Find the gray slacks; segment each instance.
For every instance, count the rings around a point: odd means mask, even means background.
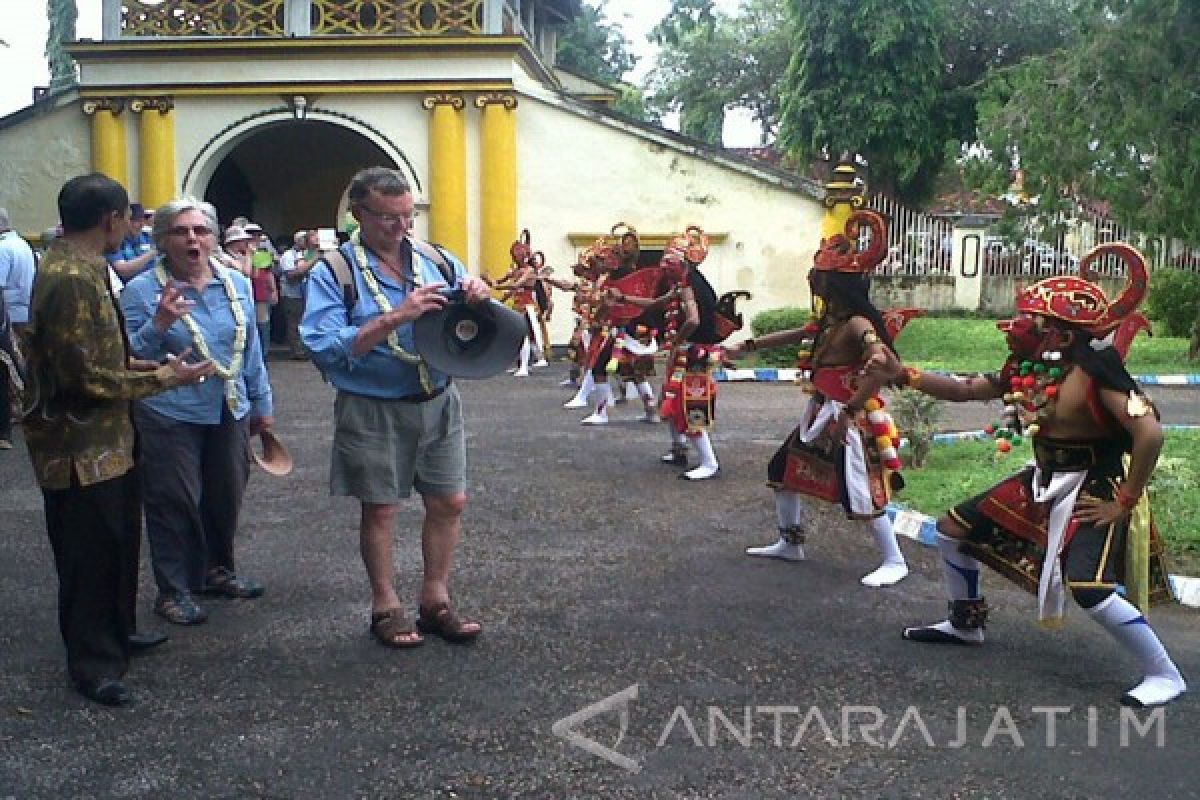
[[[141,440],[142,454],[139,466],[143,480],[143,500],[154,575],[160,593],[197,591],[203,588],[207,571],[222,567],[235,573],[234,544],[242,501],[249,474],[247,421],[234,419],[226,407],[217,426],[176,421],[137,402],[134,417]]]

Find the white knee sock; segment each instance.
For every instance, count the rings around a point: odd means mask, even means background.
[[[564,404],[564,408],[583,408],[587,406],[589,398],[595,387],[594,377],[590,371],[584,371],[582,381],[576,394],[571,400]]]
[[[526,337],[523,341],[520,351],[518,368],[515,374],[518,376],[527,376],[529,373],[529,361],[531,353],[531,347],[530,340]]]
[[[1186,690],[1186,684],[1158,637],[1138,609],[1122,597],[1114,593],[1094,607],[1088,610],[1089,615],[1112,635],[1120,644],[1137,658],[1144,676],[1143,681],[1122,697],[1122,703],[1139,707],[1157,706],[1172,701]]]
[[[613,399],[612,387],[606,382],[596,385],[595,392],[597,399],[595,409],[593,413],[582,421],[583,424],[595,425],[600,424],[606,424],[608,420],[607,410]]]
[[[703,431],[691,437],[701,460],[700,465],[686,473],[684,477],[689,480],[702,480],[713,477],[717,473],[719,466],[707,431]]]
[[[944,586],[949,601],[981,598],[980,579],[980,564],[975,558],[959,551],[959,540],[938,532],[937,545],[943,568]],[[945,641],[953,637],[961,642],[977,644],[984,642],[984,628],[959,629],[947,619],[930,626],[906,629],[904,637],[920,641],[936,641],[922,636],[921,631],[934,631],[947,635],[941,639]]]
[[[806,509],[798,493],[785,490],[775,490],[774,494],[778,523],[781,529],[794,527],[807,528],[808,523]]]
[[[980,564],[975,558],[959,551],[960,540],[937,533],[937,545],[942,562],[945,589],[949,600],[975,599],[981,596],[980,587]]]
[[[868,521],[868,525],[873,533],[877,546],[881,552],[883,559],[881,566],[861,579],[861,584],[872,587],[881,587],[893,585],[908,575],[907,565],[898,545],[890,519],[885,514]]]
[[[644,381],[636,385],[644,407],[645,417],[647,421],[657,421],[657,414],[654,390],[649,382]]]
[[[784,490],[775,490],[774,494],[780,534],[779,539],[771,545],[747,548],[745,552],[752,556],[774,558],[790,561],[804,561],[805,555],[801,544],[788,541],[783,534],[785,530],[795,528],[803,529],[807,527],[807,511],[798,493]]]

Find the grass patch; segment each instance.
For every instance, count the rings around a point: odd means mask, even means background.
[[[900,504],[936,517],[957,503],[983,491],[1001,479],[1019,470],[1033,456],[1027,439],[1007,454],[998,454],[993,440],[979,440],[934,445],[925,467],[918,469],[907,468],[904,473],[906,486],[895,498]],[[1200,574],[1200,498],[1194,488],[1200,481],[1200,431],[1168,431],[1163,452],[1151,484],[1151,493],[1155,519],[1173,562],[1172,567],[1191,574]]]
[[[897,346],[904,362],[925,369],[955,372],[985,372],[999,369],[1007,355],[1007,346],[994,320],[971,318],[919,318],[909,323],[898,339]],[[1188,339],[1180,337],[1149,336],[1139,335],[1133,344],[1127,366],[1132,374],[1168,374],[1200,372],[1200,364],[1186,361]]]
[[[986,372],[1000,369],[1008,353],[1004,337],[996,327],[996,320],[973,317],[945,317],[935,316],[915,319],[907,325],[896,343],[903,362],[923,369],[963,373]],[[1187,361],[1188,339],[1183,337],[1149,336],[1142,334],[1135,339],[1127,365],[1130,373],[1136,375],[1200,373],[1200,363]],[[745,368],[768,367],[794,367],[794,357],[781,350],[765,352],[743,360],[739,365]]]

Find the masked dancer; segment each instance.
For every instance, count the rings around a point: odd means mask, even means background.
[[[799,423],[768,464],[768,485],[774,490],[780,537],[773,545],[747,548],[747,555],[801,561],[807,524],[802,495],[841,505],[849,519],[863,523],[871,532],[882,557],[882,564],[860,580],[867,587],[891,586],[906,577],[908,569],[885,510],[900,463],[896,453],[899,438],[878,394],[887,380],[882,370],[899,367],[891,336],[882,314],[869,300],[870,274],[885,255],[887,236],[882,216],[862,209],[850,214],[844,232],[822,241],[809,276],[816,317],[804,328],[777,332],[743,341],[737,354],[799,343],[799,366],[803,384],[811,396]],[[863,368],[872,359],[882,367],[867,374]],[[859,251],[860,240],[870,233],[865,250]]]
[[[1134,312],[1147,291],[1147,270],[1141,253],[1126,244],[1112,242],[1093,249],[1081,262],[1080,277],[1050,277],[1018,293],[1016,318],[1002,324],[1011,352],[1001,371],[964,380],[906,369],[899,382],[944,400],[958,401],[1004,399],[1007,430],[1032,437],[1035,464],[950,510],[936,523],[950,613],[948,619],[930,626],[904,629],[903,637],[915,642],[982,644],[987,608],[980,585],[980,564],[986,564],[1037,595],[1039,622],[1054,628],[1064,623],[1067,592],[1138,661],[1144,678],[1120,698],[1125,705],[1144,707],[1165,704],[1186,691],[1184,679],[1139,609],[1170,598],[1166,573],[1145,492],[1164,439],[1156,411],[1125,369],[1122,356],[1143,320]],[[1129,283],[1112,303],[1088,277],[1092,267],[1102,261],[1122,262],[1128,270]],[[1116,593],[1118,584],[1126,586],[1126,597]]]

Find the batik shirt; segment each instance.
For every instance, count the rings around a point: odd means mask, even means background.
[[[26,407],[30,409],[22,425],[38,483],[45,489],[69,489],[73,475],[82,487],[124,475],[133,465],[134,433],[130,416],[130,401],[163,391],[177,384],[168,365],[149,372],[128,370],[129,353],[120,316],[108,284],[107,266],[103,257],[80,250],[66,240],[53,242],[38,270],[26,337],[27,369]]]

